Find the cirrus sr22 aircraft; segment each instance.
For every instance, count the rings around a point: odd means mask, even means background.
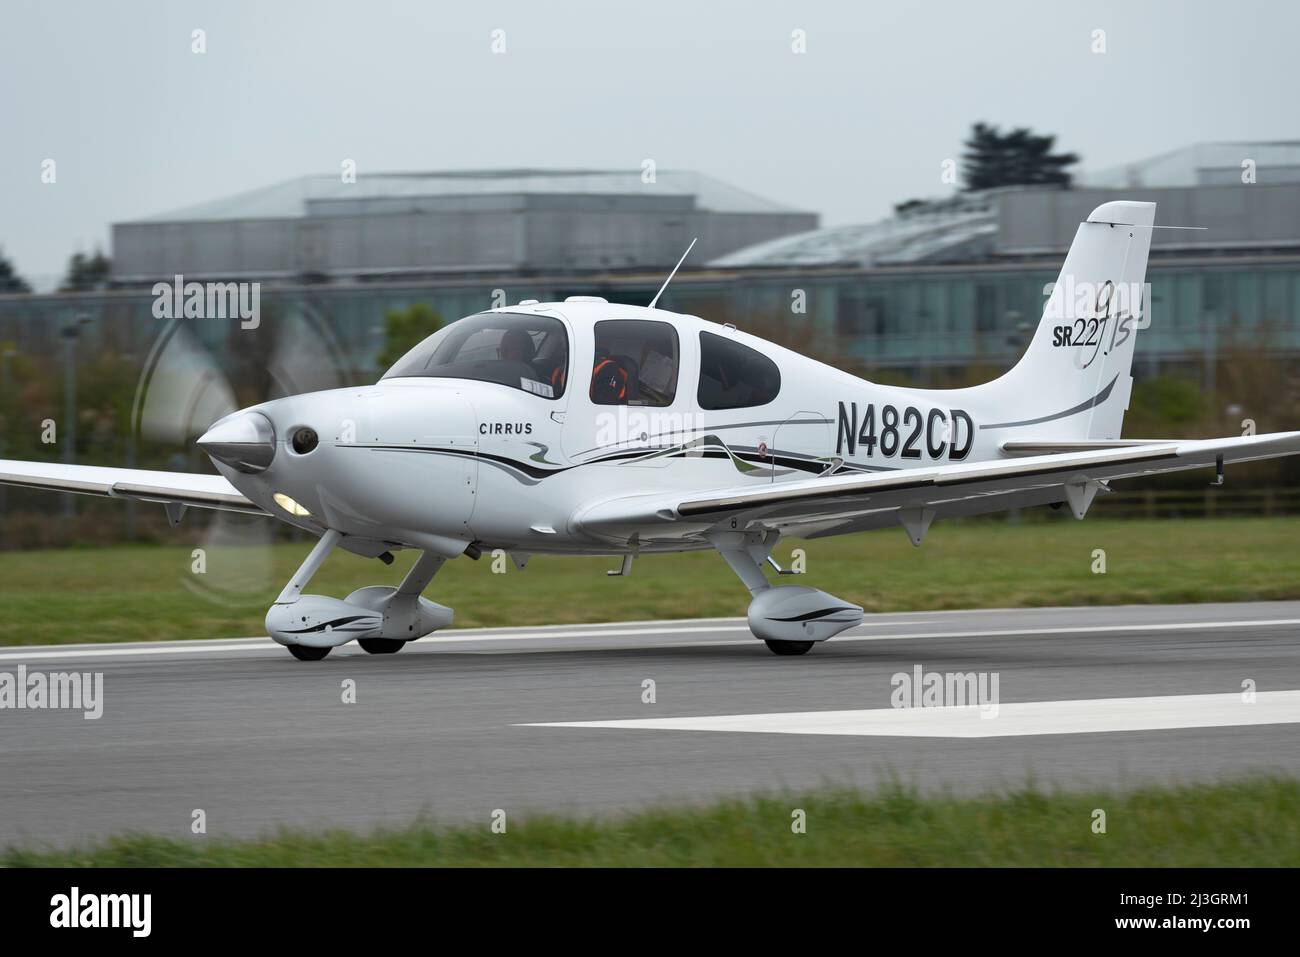
[[[185,506],[265,513],[320,537],[266,616],[268,634],[300,659],[315,660],[354,638],[370,653],[389,653],[452,622],[452,610],[420,596],[446,560],[502,548],[521,568],[531,554],[619,555],[626,575],[636,554],[715,549],[749,591],[748,626],[775,654],[796,655],[864,620],[863,608],[811,587],[773,584],[764,568],[785,536],[813,539],[899,524],[917,545],[934,519],[1064,503],[1080,519],[1112,479],[1206,467],[1300,453],[1300,431],[1198,441],[1121,439],[1142,299],[1116,295],[1143,284],[1156,211],[1153,203],[1109,202],[1080,225],[1040,324],[1019,364],[992,383],[950,391],[880,386],[738,330],[686,315],[578,296],[559,303],[526,302],[456,320],[412,349],[374,385],[279,398],[221,418],[198,440],[219,476],[0,460],[0,482],[163,503],[176,515]],[[391,551],[406,547],[422,553],[399,585],[365,587],[341,599],[302,593],[313,575],[335,547],[391,561]]]

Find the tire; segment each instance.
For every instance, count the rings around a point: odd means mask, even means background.
[[[764,640],[770,651],[779,656],[794,656],[806,654],[814,646],[815,642],[808,641]]]
[[[297,659],[301,661],[319,661],[326,657],[332,649],[330,646],[320,647],[316,647],[300,645],[287,645],[289,652]]]
[[[364,651],[370,654],[392,654],[401,650],[407,642],[402,639],[374,638],[358,639],[358,643]]]

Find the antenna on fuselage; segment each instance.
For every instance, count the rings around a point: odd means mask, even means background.
[[[649,308],[653,309],[675,275],[678,270],[689,254],[691,250],[698,240],[696,236],[691,242],[659,290],[649,304]]]

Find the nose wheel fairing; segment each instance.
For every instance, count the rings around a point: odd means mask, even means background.
[[[334,647],[358,638],[378,637],[383,623],[382,616],[367,609],[338,599],[317,595],[304,595],[289,604],[275,604],[267,613],[265,624],[271,637],[281,644],[314,647]]]
[[[424,599],[420,594],[444,563],[446,559],[429,551],[422,554],[398,586],[368,586],[353,592],[345,599],[302,594],[302,590],[343,536],[332,528],[325,533],[267,613],[265,624],[272,639],[291,648],[329,649],[356,639],[369,643],[374,647],[389,647],[391,642],[415,640],[450,624],[454,618],[452,609]]]
[[[865,616],[863,608],[814,588],[796,585],[775,586],[769,583],[761,567],[769,558],[780,536],[777,532],[712,532],[709,540],[751,593],[752,599],[747,611],[747,619],[751,632],[778,655],[804,654],[815,642],[824,641],[861,623]]]

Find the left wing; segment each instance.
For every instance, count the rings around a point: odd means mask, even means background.
[[[257,514],[268,514],[243,495],[223,477],[218,475],[142,470],[9,460],[0,460],[0,483],[58,491],[78,493]]]
[[[701,531],[757,527],[781,529],[803,537],[845,533],[897,523],[919,526],[922,534],[933,518],[1068,501],[1079,517],[1109,480],[1213,466],[1220,460],[1228,464],[1300,453],[1300,431],[1199,441],[1174,440],[917,469],[829,476],[785,483],[717,489],[696,493],[660,493],[615,498],[591,505],[573,516],[578,528],[596,536],[620,538],[636,532],[644,538],[674,526],[694,525]]]

